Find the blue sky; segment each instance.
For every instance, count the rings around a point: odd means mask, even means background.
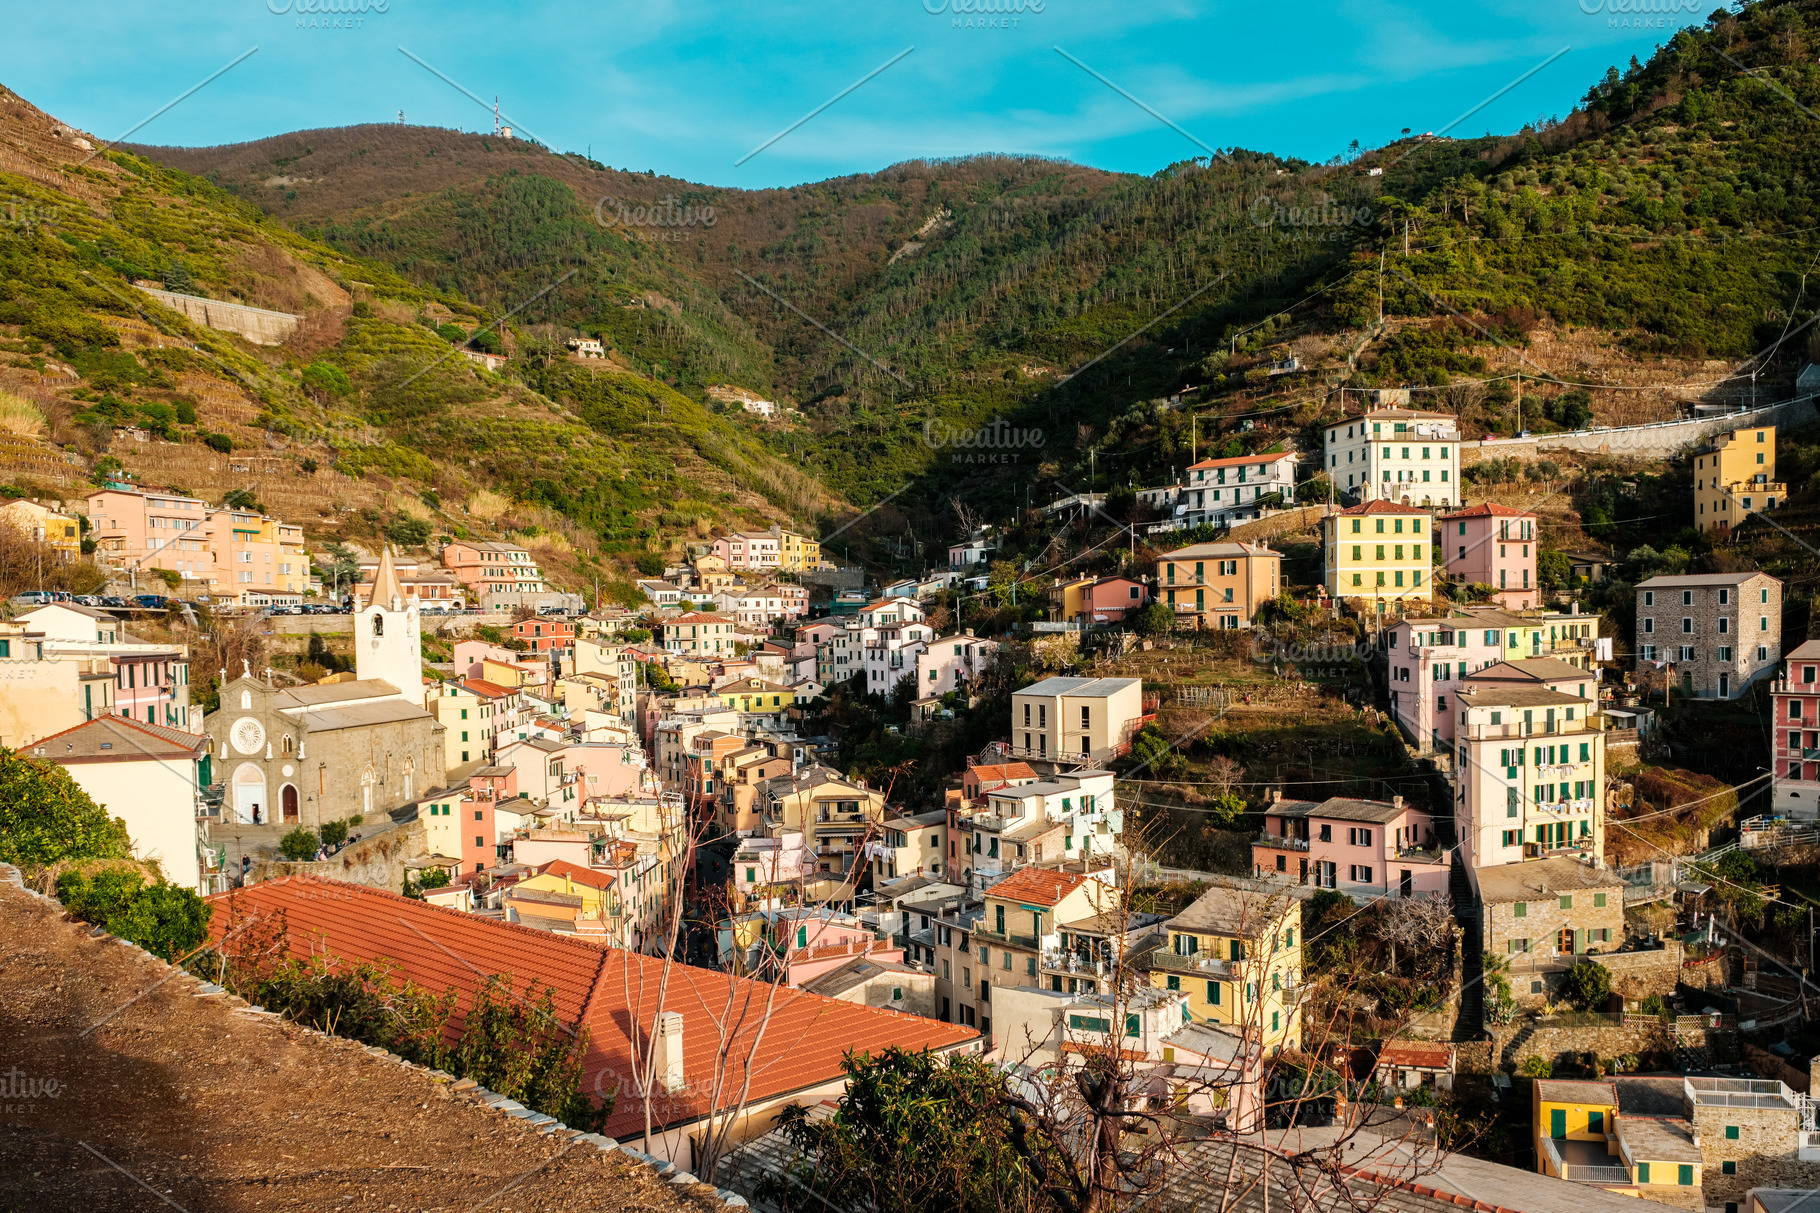
[[[1313,159],[1393,140],[1403,128],[1437,131],[1564,49],[1570,50],[1453,129],[1458,136],[1505,130],[1568,110],[1607,66],[1645,57],[1678,26],[1699,22],[1718,0],[1256,0],[1093,0],[746,0],[726,3],[421,0],[220,0],[214,3],[121,4],[118,0],[62,0],[54,5],[13,6],[0,62],[0,82],[67,122],[111,140],[255,45],[260,50],[131,136],[153,144],[225,144],[297,129],[396,119],[468,130],[491,129],[491,114],[399,51],[401,46],[471,93],[500,102],[520,127],[561,150],[589,151],[604,163],[715,184],[766,187],[867,171],[906,159],[998,151],[1061,157],[1106,169],[1144,173],[1233,144]],[[911,46],[911,52],[757,155],[737,160]],[[1608,8],[1683,6],[1667,18],[1610,13]]]

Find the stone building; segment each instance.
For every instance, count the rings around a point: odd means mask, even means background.
[[[283,689],[247,670],[222,688],[219,709],[204,720],[216,776],[224,783],[224,812],[241,823],[295,823],[313,827],[327,821],[381,812],[412,803],[443,785],[446,759],[444,726],[424,708],[417,603],[404,600],[389,549],[383,554],[369,602],[355,617],[357,680]]]
[[[1735,699],[1757,678],[1773,674],[1780,660],[1782,582],[1762,572],[1735,573],[1653,577],[1636,586],[1636,651],[1641,668],[1653,668],[1667,673],[1674,692],[1698,698]]]
[[[254,676],[241,676],[223,687],[220,708],[204,720],[215,774],[224,785],[224,812],[240,823],[294,823],[314,827],[325,821],[390,810],[416,801],[444,783],[443,727],[420,706],[403,699],[395,686],[378,680],[360,680],[283,689]]]
[[[1509,980],[1518,1005],[1533,1005],[1559,996],[1561,974],[1587,955],[1616,951],[1626,940],[1623,903],[1624,882],[1609,871],[1574,858],[1555,857],[1470,870],[1481,901],[1484,953],[1509,962]]]

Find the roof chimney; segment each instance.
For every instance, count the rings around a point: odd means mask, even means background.
[[[1393,806],[1399,809],[1404,808],[1404,797],[1400,794],[1393,794],[1392,799]]]
[[[684,1085],[683,1046],[683,1017],[679,1012],[667,1011],[659,1015],[653,1044],[654,1056],[654,1084],[664,1090],[674,1093]]]

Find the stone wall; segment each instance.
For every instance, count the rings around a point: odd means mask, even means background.
[[[425,829],[421,819],[413,819],[400,826],[353,844],[327,860],[295,863],[281,860],[256,863],[253,876],[260,882],[288,875],[311,875],[400,892],[403,888],[406,861],[429,854]]]
[[[234,333],[256,344],[279,345],[298,327],[301,318],[296,315],[214,300],[136,284],[138,288],[165,306],[183,314],[193,322],[216,330]]]
[[[1529,1057],[1539,1057],[1553,1063],[1564,1053],[1582,1054],[1590,1051],[1605,1059],[1672,1047],[1673,1038],[1668,1028],[1656,1022],[1628,1024],[1553,1024],[1519,1021],[1512,1024],[1488,1026],[1492,1039],[1491,1055],[1495,1066],[1519,1068]],[[1705,1049],[1714,1062],[1737,1058],[1739,1045],[1735,1029],[1682,1029],[1678,1040],[1692,1049]]]
[[[1742,1206],[1749,1190],[1754,1187],[1812,1189],[1820,1186],[1820,1163],[1800,1162],[1796,1152],[1799,1144],[1800,1116],[1798,1109],[1695,1106],[1693,1125],[1703,1160],[1702,1186],[1709,1208],[1735,1202]],[[1730,1161],[1735,1165],[1735,1174],[1723,1175],[1722,1163]],[[1727,1136],[1734,1129],[1737,1137]]]

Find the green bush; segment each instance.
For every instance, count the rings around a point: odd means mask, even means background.
[[[222,433],[210,432],[203,436],[202,440],[209,448],[223,454],[230,453],[234,450],[234,445],[230,437]]]
[[[57,897],[74,916],[136,943],[164,959],[172,962],[196,949],[205,938],[213,908],[192,890],[161,882],[147,886],[139,872],[122,868],[102,870],[91,877],[78,872],[64,872],[57,881]]]
[[[429,523],[423,520],[409,517],[400,517],[393,520],[386,529],[387,538],[401,547],[417,547],[423,545],[428,540],[431,530]]]
[[[286,858],[296,862],[308,861],[314,857],[320,845],[320,841],[316,833],[299,825],[280,839],[279,848]]]
[[[350,829],[344,821],[332,820],[323,823],[320,829],[320,838],[323,845],[334,846],[344,842],[348,835]]]
[[[353,388],[346,373],[334,365],[318,362],[311,365],[303,372],[302,381],[305,388],[327,398],[338,398],[347,395]]]
[[[436,327],[436,334],[449,342],[458,344],[466,341],[468,337],[467,331],[460,326],[452,323],[444,323]]]
[[[661,577],[665,570],[665,563],[662,557],[655,553],[646,552],[639,555],[636,560],[635,565],[638,571],[648,577]]]
[[[1133,619],[1133,629],[1143,636],[1154,636],[1168,633],[1173,630],[1175,623],[1175,613],[1167,604],[1153,601],[1137,612]]]
[[[1603,1010],[1609,1002],[1612,992],[1611,970],[1593,960],[1583,959],[1572,966],[1565,975],[1564,980],[1566,990],[1570,998],[1584,1010]]]
[[[1519,1069],[1519,1073],[1523,1076],[1534,1079],[1547,1079],[1552,1077],[1553,1068],[1551,1062],[1545,1058],[1538,1056],[1532,1056],[1525,1059]]]

